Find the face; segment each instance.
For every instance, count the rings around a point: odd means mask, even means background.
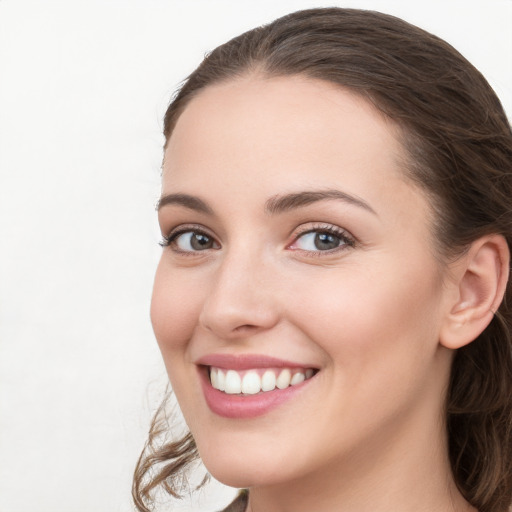
[[[249,77],[207,88],[192,100],[179,119],[165,152],[159,219],[165,245],[155,279],[151,316],[155,332],[175,394],[207,468],[220,481],[238,487],[295,481],[331,470],[343,471],[351,461],[373,457],[382,447],[412,450],[437,430],[450,363],[437,342],[444,310],[443,271],[435,256],[429,205],[424,195],[404,178],[400,165],[404,156],[394,128],[366,102],[351,93],[324,82],[297,77],[277,78]]]

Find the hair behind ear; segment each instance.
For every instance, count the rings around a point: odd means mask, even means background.
[[[463,495],[481,512],[507,512],[512,501],[512,423],[511,419],[512,397],[512,342],[508,324],[498,312],[483,334],[473,342],[457,350],[453,363],[447,405],[447,427],[450,441],[449,448],[451,465],[458,486]]]
[[[509,306],[512,299],[512,288],[508,282],[510,270],[510,253],[506,240],[500,235],[490,235],[478,239],[456,264],[454,282],[457,287],[454,301],[443,329],[441,343],[445,346],[457,350],[453,363],[447,402],[447,425],[450,442],[449,446],[452,469],[461,493],[481,512],[508,512],[512,499],[512,338],[510,328],[512,316]]]

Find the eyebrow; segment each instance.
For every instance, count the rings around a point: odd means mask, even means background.
[[[177,194],[168,194],[161,197],[157,204],[156,210],[159,210],[165,206],[172,204],[177,204],[192,210],[211,215],[214,213],[212,208],[204,201],[198,197],[186,194],[179,193]]]
[[[275,196],[266,201],[265,211],[270,214],[275,214],[306,206],[312,203],[325,200],[340,200],[355,206],[359,207],[377,215],[375,211],[370,205],[360,198],[335,189],[325,189],[327,190],[310,191],[306,191],[288,194],[280,196]]]
[[[271,215],[282,213],[293,209],[300,208],[319,201],[328,200],[340,200],[359,207],[377,215],[375,211],[370,205],[360,198],[335,189],[325,189],[327,190],[310,191],[306,191],[274,196],[268,199],[265,204],[265,212]],[[157,204],[157,211],[165,206],[173,204],[179,205],[189,209],[210,215],[214,214],[213,209],[204,201],[198,197],[187,194],[179,193],[175,194],[168,194],[161,197]]]

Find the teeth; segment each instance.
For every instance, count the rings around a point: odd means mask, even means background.
[[[267,369],[261,375],[262,370],[251,370],[240,373],[234,370],[223,370],[219,368],[210,367],[210,379],[212,387],[228,394],[236,394],[253,395],[258,393],[271,391],[277,388],[282,389],[299,384],[312,377],[315,373],[313,369],[298,371],[287,368],[281,369]]]
[[[218,370],[215,368],[211,368],[210,371],[210,380],[212,385],[215,389],[219,389],[218,384]]]
[[[228,394],[241,394],[241,387],[242,383],[240,375],[236,371],[232,370],[228,370],[226,374],[225,381],[225,392]]]
[[[261,388],[261,379],[255,371],[250,371],[244,375],[242,382],[241,388],[241,392],[245,394],[255,394],[260,392]]]
[[[217,389],[221,391],[225,391],[225,372],[220,369],[218,369],[217,372]]]
[[[288,387],[290,385],[291,381],[291,374],[290,370],[286,369],[283,369],[277,378],[276,383],[276,387],[280,389],[284,389]]]
[[[261,391],[271,391],[275,389],[276,383],[276,376],[274,372],[270,370],[267,370],[263,375],[261,381]]]
[[[295,373],[291,379],[290,385],[292,385],[292,386],[300,383],[304,381],[305,379],[305,374],[300,372],[299,373]]]

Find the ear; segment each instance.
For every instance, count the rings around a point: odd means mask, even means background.
[[[469,343],[478,337],[490,323],[502,300],[506,289],[509,273],[510,252],[506,241],[502,235],[489,235],[474,241],[468,252],[454,264],[452,275],[453,279],[448,286],[450,290],[447,314],[441,327],[440,340],[441,345],[451,349],[457,349]]]

